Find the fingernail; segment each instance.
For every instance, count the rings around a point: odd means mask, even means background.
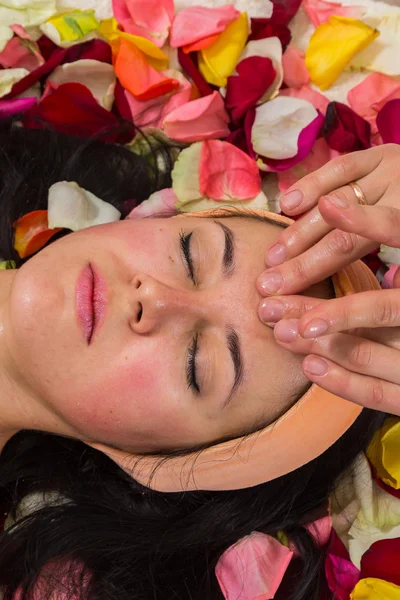
[[[274,300],[266,300],[262,302],[259,312],[260,319],[267,324],[274,323],[282,319],[284,312],[284,307],[282,303],[278,301]]]
[[[314,338],[319,336],[325,333],[328,329],[328,323],[322,319],[318,318],[320,319],[315,319],[311,321],[304,331],[302,337],[307,339],[310,338]]]
[[[279,273],[273,272],[263,275],[260,279],[260,284],[263,290],[267,293],[271,294],[277,292],[280,288],[282,286],[283,280],[282,276]]]
[[[311,374],[311,375],[322,376],[326,375],[328,371],[328,364],[323,360],[319,358],[313,357],[307,357],[303,364],[303,369],[307,372]]]
[[[287,343],[293,341],[297,337],[298,331],[298,322],[294,320],[284,320],[278,322],[274,329],[275,336],[279,341]]]
[[[268,251],[266,260],[268,265],[272,266],[276,266],[285,262],[286,258],[286,249],[284,245],[280,243],[277,243]]]
[[[293,209],[299,206],[303,200],[303,193],[299,190],[294,190],[285,195],[281,198],[281,203],[285,207],[289,209]]]
[[[346,200],[340,197],[336,196],[327,196],[327,199],[335,206],[339,208],[347,208],[350,206],[349,205]]]

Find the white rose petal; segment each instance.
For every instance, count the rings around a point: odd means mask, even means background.
[[[121,217],[121,213],[112,205],[98,198],[90,192],[79,187],[77,183],[64,181],[57,183],[50,187],[48,198],[48,225],[50,229],[61,227],[75,231],[97,225],[119,221]]]
[[[298,149],[298,139],[301,131],[317,118],[318,114],[317,110],[307,101],[295,98],[280,96],[260,106],[256,110],[256,116],[252,131],[252,142],[255,152],[261,156],[273,159],[284,159],[296,156]]]
[[[83,11],[90,10],[95,10],[95,16],[99,21],[105,19],[112,18],[113,16],[112,0],[57,0],[57,12],[60,13],[67,12],[78,9]]]
[[[273,11],[273,3],[269,0],[175,0],[175,10],[178,12],[189,7],[201,5],[202,7],[213,8],[217,8],[228,5],[233,5],[239,12],[247,12],[250,18],[271,18]]]
[[[26,28],[41,25],[49,18],[55,15],[57,11],[56,6],[56,0],[0,0],[0,51],[3,50],[8,40],[13,37],[13,33],[8,26],[16,24],[24,26]]]
[[[80,83],[86,86],[90,90],[101,106],[111,111],[114,100],[114,92],[116,81],[116,75],[113,66],[100,61],[88,59],[84,59],[58,66],[49,77],[48,80],[58,85],[66,83]]]
[[[8,94],[11,90],[14,84],[22,79],[29,74],[28,70],[21,68],[14,68],[8,69],[0,70],[0,98]]]

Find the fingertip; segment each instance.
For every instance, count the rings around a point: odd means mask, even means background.
[[[304,374],[312,379],[326,376],[329,370],[329,366],[327,362],[321,358],[317,356],[313,355],[308,355],[303,361],[302,366]]]
[[[289,212],[296,211],[300,206],[304,200],[304,196],[303,192],[299,189],[289,190],[281,197],[280,202],[283,212]]]

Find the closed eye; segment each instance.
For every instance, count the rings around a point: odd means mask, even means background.
[[[196,286],[197,284],[195,277],[194,266],[191,251],[191,246],[190,244],[193,232],[186,235],[182,230],[179,235],[180,243],[180,247],[183,260],[188,276]]]

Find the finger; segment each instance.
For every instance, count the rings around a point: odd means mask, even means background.
[[[298,334],[298,321],[292,319],[278,322],[274,329],[275,340],[283,347],[294,353],[306,355],[314,354],[332,361],[346,369],[353,372],[378,378],[400,385],[400,371],[397,366],[399,358],[399,351],[376,342],[352,335],[340,333],[334,334],[320,338],[305,340]]]
[[[279,295],[296,294],[306,289],[312,285],[332,275],[345,266],[364,256],[377,247],[377,243],[352,233],[344,232],[335,228],[313,247],[279,266],[268,269],[257,278],[257,288],[260,294],[264,296],[274,294]]]
[[[383,157],[384,149],[381,145],[373,148],[344,155],[333,159],[317,170],[304,177],[290,188],[281,199],[281,209],[286,214],[292,215],[300,214],[315,206],[321,196],[329,193],[353,181],[358,180],[370,173],[378,167]]]
[[[372,241],[394,247],[400,246],[400,210],[394,206],[381,205],[369,206],[337,206],[332,201],[337,201],[337,198],[326,197],[321,199],[318,206],[321,214],[324,219],[332,228],[337,228],[345,232],[355,234]],[[395,204],[398,204],[398,194],[397,197],[389,198],[385,196],[385,204],[391,201]],[[339,202],[343,202],[343,198],[339,198]]]
[[[324,389],[340,397],[364,407],[400,416],[399,387],[397,384],[390,383],[381,379],[358,374],[347,370],[331,361],[324,359],[321,365],[321,359],[317,356],[312,355],[305,358],[302,365],[305,376],[313,382]]]
[[[265,324],[272,327],[281,319],[299,319],[306,312],[312,309],[325,300],[318,298],[297,295],[288,296],[275,298],[266,298],[260,302],[258,313],[260,320]]]
[[[314,307],[301,317],[299,323],[299,333],[305,340],[336,332],[359,328],[400,327],[400,293],[398,289],[391,290],[383,290],[369,291],[326,301]]]

